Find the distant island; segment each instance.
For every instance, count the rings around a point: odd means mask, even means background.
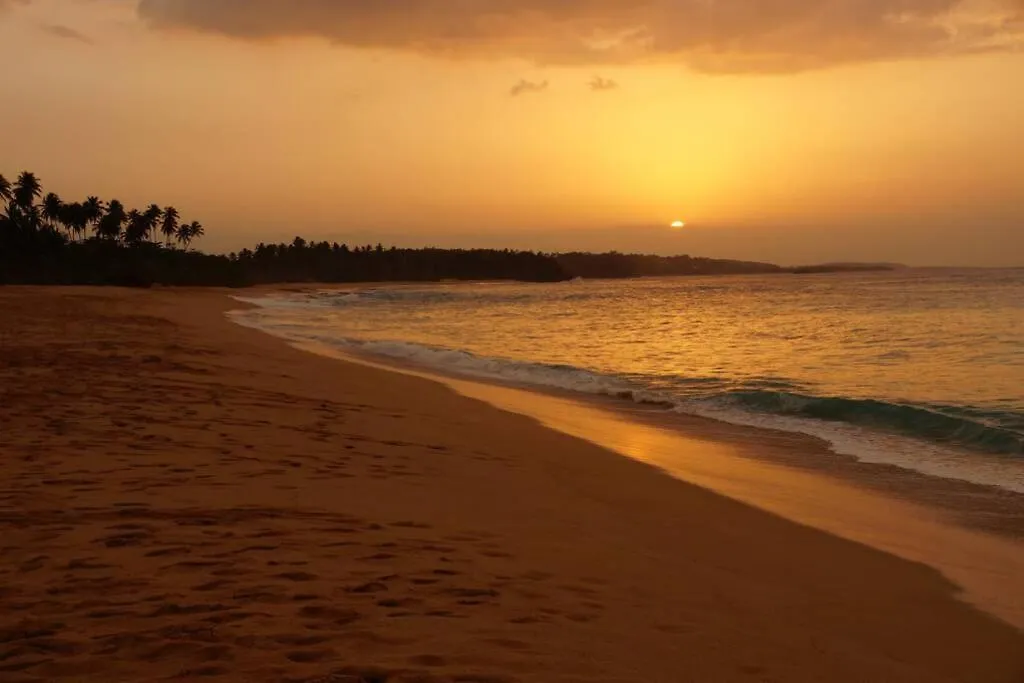
[[[66,202],[54,193],[44,194],[40,180],[30,172],[22,172],[13,183],[0,176],[0,284],[62,284],[144,286],[156,285],[240,287],[261,284],[316,282],[329,283],[465,280],[514,280],[534,282],[554,282],[578,278],[597,279],[672,276],[760,274],[801,274],[895,269],[899,265],[842,263],[791,268],[765,263],[683,256],[670,257],[613,252],[598,254],[578,252],[558,254],[496,249],[385,248],[382,244],[353,246],[325,241],[311,242],[297,236],[290,243],[263,244],[226,255],[205,254],[191,247],[206,234],[201,222],[184,222],[176,208],[151,204],[142,209],[127,209],[122,202],[89,197],[79,202]]]
[[[553,255],[561,267],[572,277],[582,277],[588,279],[599,279],[667,276],[706,275],[776,274],[801,274],[884,271],[905,267],[897,264],[837,263],[792,267],[785,267],[768,263],[686,256],[661,256],[612,252],[601,254],[575,252]]]
[[[802,266],[790,268],[790,272],[797,274],[834,273],[841,272],[867,272],[890,271],[907,268],[907,265],[895,263],[870,263],[842,262],[840,263],[828,263],[816,265]]]

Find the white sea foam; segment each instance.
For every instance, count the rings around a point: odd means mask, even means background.
[[[899,435],[885,433],[855,425],[774,414],[753,412],[712,399],[704,402],[692,401],[676,407],[676,411],[739,425],[808,435],[826,442],[832,451],[840,455],[849,456],[866,463],[893,465],[933,476],[964,481],[1024,493],[1024,474],[1018,464],[1004,457],[965,453],[957,449]]]
[[[939,477],[962,480],[1024,493],[1024,480],[1018,467],[1007,467],[997,458],[984,460],[979,455],[966,456],[957,450],[894,434],[888,434],[855,425],[745,410],[729,401],[727,396],[696,399],[675,399],[668,394],[639,389],[622,379],[567,366],[551,366],[494,358],[482,358],[464,351],[435,348],[404,342],[364,342],[330,339],[337,346],[433,368],[443,371],[540,387],[556,388],[580,393],[629,399],[638,403],[671,405],[675,411],[740,425],[806,434],[825,441],[833,451],[869,463],[890,464]]]

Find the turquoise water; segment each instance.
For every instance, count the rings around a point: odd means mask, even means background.
[[[256,300],[260,307],[242,314],[238,320],[299,341],[314,341],[467,375],[645,402],[672,411],[703,415],[733,422],[810,433],[830,441],[836,451],[939,475],[1024,491],[1024,270],[908,270],[889,273],[794,276],[687,278],[573,282],[548,285],[504,284],[450,284],[284,294]]]

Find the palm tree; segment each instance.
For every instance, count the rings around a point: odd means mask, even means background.
[[[74,228],[76,239],[84,241],[90,222],[90,217],[89,210],[84,203],[75,203],[73,206]]]
[[[205,230],[199,222],[182,225],[178,209],[151,204],[144,210],[127,210],[121,201],[115,200],[106,205],[97,197],[91,196],[81,202],[65,202],[54,192],[45,193],[36,174],[24,171],[12,182],[0,174],[0,249],[7,255],[8,244],[40,256],[68,242],[95,239],[134,246],[155,240],[158,244],[161,234],[169,247],[175,240],[188,250],[196,239],[204,236]]]
[[[0,199],[4,204],[4,210],[0,215],[0,240],[3,240],[6,235],[10,234],[16,226],[12,220],[10,203],[12,200],[11,183],[0,173]]]
[[[150,239],[156,234],[158,225],[163,217],[163,209],[159,206],[155,204],[151,204],[143,213],[143,225],[145,229],[145,239]]]
[[[50,192],[43,199],[41,212],[42,216],[47,222],[50,228],[55,231],[57,230],[57,224],[64,222],[60,219],[65,215],[63,202],[57,194]]]
[[[102,203],[96,196],[89,196],[82,205],[82,217],[85,227],[83,231],[90,225],[94,226],[97,236],[99,236],[98,225],[103,216],[104,208]]]
[[[123,204],[117,200],[112,200],[109,204],[106,213],[102,215],[96,223],[96,233],[98,237],[112,241],[116,241],[120,236],[122,227],[127,217]]]
[[[21,173],[11,189],[12,201],[8,204],[7,220],[16,228],[26,232],[33,233],[38,231],[40,222],[39,209],[35,203],[42,191],[40,182],[34,174],[26,171]]]
[[[101,216],[102,218],[103,208],[101,200],[97,197],[93,196],[89,196],[83,203],[83,211],[85,215],[90,223],[98,221]]]
[[[165,239],[165,243],[169,246],[172,240],[176,238],[178,231],[180,217],[176,207],[170,206],[163,210],[163,219],[160,230]]]
[[[59,217],[59,221],[66,226],[70,236],[77,241],[86,231],[87,222],[84,216],[84,208],[82,203],[76,202],[69,204],[64,204],[61,208]]]
[[[20,174],[13,188],[13,198],[16,204],[27,212],[32,212],[35,208],[35,202],[42,193],[41,183],[33,173],[26,171]]]
[[[140,211],[133,209],[127,213],[127,223],[124,234],[124,241],[129,244],[135,245],[144,241],[146,234],[145,217]]]
[[[183,224],[178,227],[176,238],[177,241],[184,246],[185,250],[187,250],[193,238],[192,233],[192,224]]]
[[[202,225],[198,222],[193,222],[179,227],[177,235],[178,241],[184,244],[185,249],[188,250],[193,240],[205,236],[205,231]]]

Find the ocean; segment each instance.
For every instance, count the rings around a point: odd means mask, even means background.
[[[734,423],[809,434],[827,441],[837,454],[1024,493],[1024,270],[907,269],[892,272],[579,281],[554,284],[458,283],[322,289],[240,298],[258,306],[232,315],[237,321],[298,342],[317,343],[346,352],[411,363],[429,370],[541,389],[549,388],[642,403],[667,414],[694,414]]]

